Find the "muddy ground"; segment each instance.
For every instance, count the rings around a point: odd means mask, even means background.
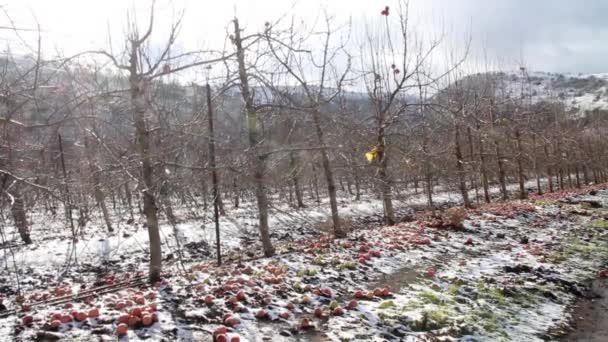
[[[561,341],[564,342],[604,342],[608,341],[608,281],[605,279],[598,279],[592,283],[593,298],[583,298],[579,299],[573,309],[573,320],[574,330],[566,335]]]

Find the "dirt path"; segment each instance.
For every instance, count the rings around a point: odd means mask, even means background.
[[[561,341],[566,342],[604,342],[608,341],[608,280],[595,280],[592,286],[593,292],[600,297],[593,299],[580,299],[575,306],[573,314],[575,330],[564,337]]]

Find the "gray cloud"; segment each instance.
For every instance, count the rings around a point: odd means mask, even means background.
[[[575,72],[591,73],[608,72],[608,21],[606,17],[608,10],[608,0],[587,0],[583,1],[565,0],[468,0],[456,1],[412,1],[412,6],[421,6],[434,13],[440,12],[447,24],[465,31],[464,27],[470,27],[475,53],[485,48],[490,56],[495,56],[513,61],[523,59],[532,69],[557,72]]]

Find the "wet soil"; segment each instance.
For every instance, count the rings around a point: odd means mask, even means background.
[[[597,298],[588,299],[584,298],[580,299],[575,306],[573,312],[573,322],[574,330],[559,340],[565,342],[604,342],[608,341],[608,279],[602,279],[600,280],[595,280],[592,285],[592,290],[597,296]]]

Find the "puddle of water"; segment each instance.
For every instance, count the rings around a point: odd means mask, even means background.
[[[284,336],[279,333],[284,330],[290,331],[290,326],[286,322],[280,321],[257,321],[255,325],[255,335],[260,339],[252,339],[252,341],[259,342],[263,341],[282,342],[304,341],[317,342],[322,342],[327,341],[327,339],[320,330],[312,329],[295,333],[290,336]],[[323,327],[317,327],[320,329]]]

